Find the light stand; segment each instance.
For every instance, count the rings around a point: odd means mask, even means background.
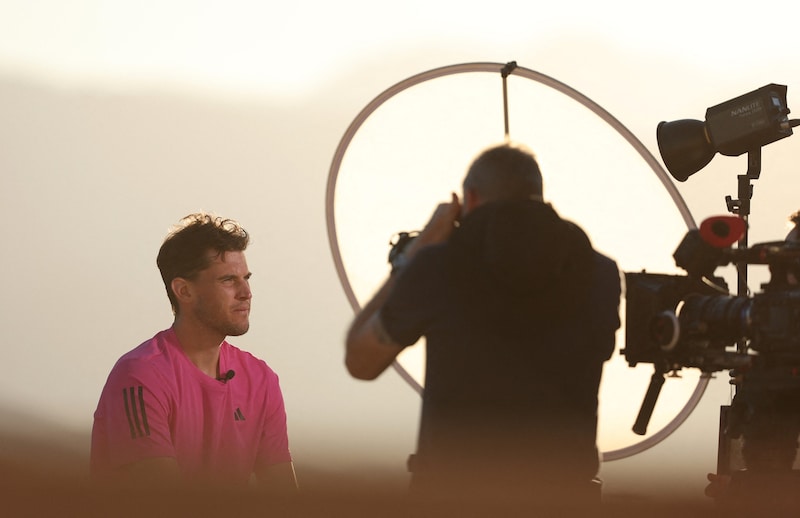
[[[759,178],[761,171],[761,148],[759,147],[748,152],[748,168],[746,174],[738,176],[738,199],[734,201],[730,195],[725,197],[726,205],[730,213],[740,216],[745,222],[744,233],[738,244],[738,248],[747,248],[748,244],[748,224],[751,211],[751,202],[753,194],[753,187],[750,182]],[[737,275],[738,282],[737,287],[737,294],[740,296],[745,296],[749,293],[748,282],[747,263],[741,261],[736,263]],[[740,346],[739,352],[744,352]]]

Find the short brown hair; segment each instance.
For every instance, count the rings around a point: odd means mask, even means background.
[[[204,213],[195,213],[184,217],[165,239],[159,251],[156,262],[161,274],[173,311],[177,315],[179,310],[176,298],[171,288],[172,279],[178,278],[193,279],[203,270],[209,267],[211,261],[222,253],[230,251],[244,251],[249,243],[249,235],[236,221]]]

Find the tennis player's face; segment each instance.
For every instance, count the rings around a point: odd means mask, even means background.
[[[251,275],[243,252],[225,252],[215,257],[208,268],[200,272],[191,283],[196,297],[190,310],[198,323],[224,336],[240,336],[249,330],[249,318],[252,295],[249,282]]]

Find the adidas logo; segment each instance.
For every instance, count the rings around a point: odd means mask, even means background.
[[[242,412],[240,408],[237,407],[237,408],[234,413],[234,417],[235,421],[244,421],[245,417]]]

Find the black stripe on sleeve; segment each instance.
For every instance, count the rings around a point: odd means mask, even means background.
[[[144,401],[143,392],[143,386],[140,385],[138,388],[138,396],[140,405],[142,421],[144,428],[144,435],[149,436],[150,432],[149,425],[147,419]]]
[[[131,430],[131,438],[143,437],[150,434],[150,428],[147,422],[147,417],[144,411],[144,388],[140,384],[135,390],[132,386],[122,391],[125,402],[125,413],[128,418],[128,425]],[[142,414],[140,419],[139,414],[140,410]],[[137,406],[137,399],[139,400]]]
[[[129,426],[132,440],[136,438],[136,431],[135,431],[133,418],[131,414],[131,410],[129,405],[128,398],[127,390],[125,387],[123,390],[123,398],[125,410]]]
[[[129,387],[129,394],[132,413],[137,432],[137,436],[140,437],[142,436],[142,428],[140,422],[138,411],[136,403],[136,394],[134,391],[134,387]]]

